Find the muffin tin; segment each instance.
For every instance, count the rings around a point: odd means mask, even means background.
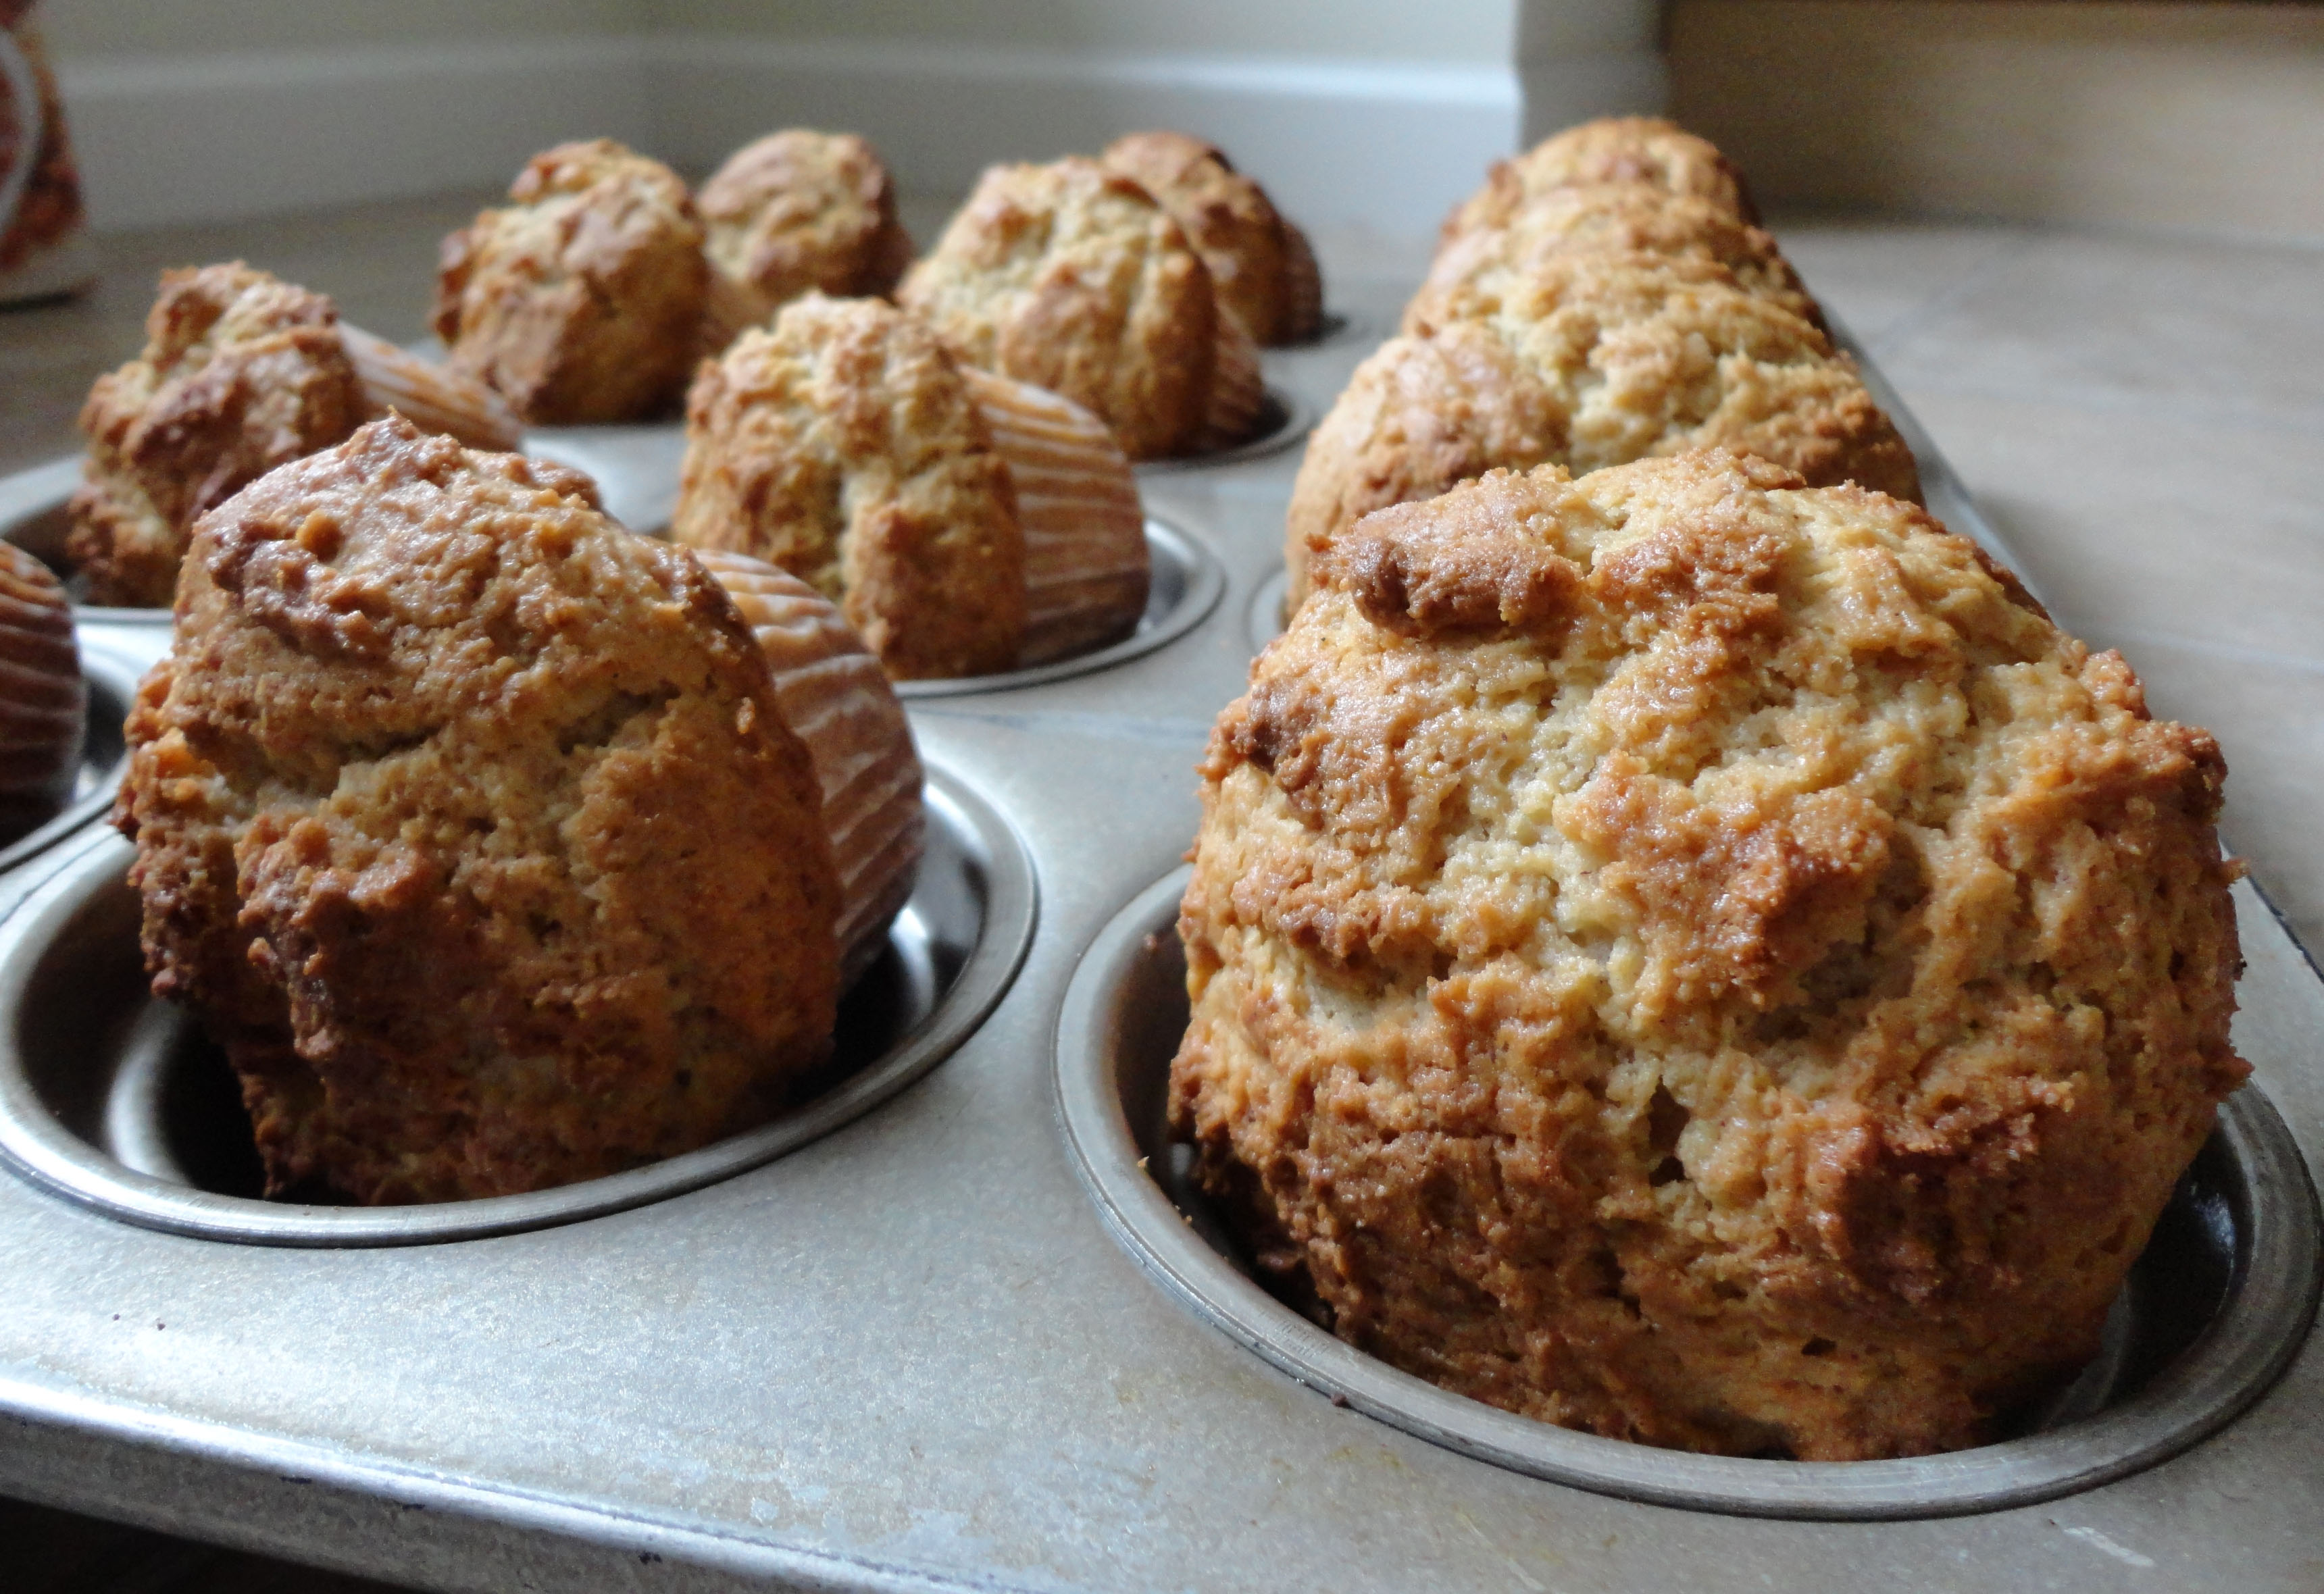
[[[400,1245],[469,1239],[595,1217],[707,1184],[780,1156],[869,1111],[942,1061],[998,1002],[1032,937],[1037,903],[1029,861],[1006,820],[938,765],[927,774],[927,839],[913,896],[890,929],[887,948],[841,1001],[834,1058],[798,1091],[799,1104],[762,1128],[645,1167],[539,1193],[415,1206],[299,1205],[264,1201],[258,1156],[232,1071],[184,1009],[151,995],[137,948],[140,903],[124,877],[134,849],[109,830],[89,838],[0,927],[0,1160],[41,1186],[136,1224],[204,1239],[304,1246]]]
[[[2324,1350],[2308,1331],[2317,1264],[2310,1168],[2324,1165],[2324,984],[2250,885],[2236,889],[2247,960],[2236,1043],[2256,1066],[2117,1322],[2110,1359],[2019,1440],[1949,1459],[1818,1468],[1683,1457],[1543,1429],[1409,1381],[1317,1331],[1244,1279],[1175,1205],[1153,1129],[1156,1073],[1175,1042],[1169,878],[1198,818],[1191,765],[1279,611],[1281,518],[1299,456],[1291,449],[1139,474],[1158,548],[1183,539],[1198,602],[1162,597],[1173,634],[1065,673],[990,678],[908,704],[938,784],[1002,815],[1039,881],[1039,918],[1016,978],[940,1067],[789,1154],[586,1219],[423,1245],[233,1245],[116,1220],[40,1178],[0,1177],[2,1490],[440,1588],[1113,1589],[1172,1583],[1225,1589],[1917,1588],[2314,1587],[2324,1474]],[[91,834],[0,878],[0,970],[111,969],[120,994],[0,1000],[0,1039],[45,1080],[115,1078],[138,1012],[115,842]],[[1370,341],[1268,354],[1268,376],[1313,414],[1329,402]],[[1920,456],[1932,510],[2006,557],[1921,433],[1868,371]],[[83,610],[83,637],[150,659],[167,631]],[[1395,310],[1386,291],[1334,307],[1384,327]],[[609,428],[590,428],[600,454],[573,463],[620,477]],[[93,1033],[76,1043],[49,1029],[78,1001]],[[168,1112],[135,1105],[125,1156]],[[2175,1296],[2206,1322],[2162,1322]]]
[[[1758,1516],[1876,1519],[1942,1516],[2042,1501],[2124,1475],[2185,1449],[2231,1421],[2270,1386],[2297,1350],[2315,1312],[2320,1268],[2317,1209],[2296,1142],[2262,1092],[2246,1088],[2225,1103],[2215,1132],[2183,1179],[2111,1313],[2099,1356],[2006,1442],[1939,1457],[1877,1462],[1811,1464],[1672,1453],[1558,1429],[1449,1394],[1347,1346],[1261,1286],[1257,1270],[1191,1179],[1191,1147],[1171,1142],[1167,1123],[1168,1069],[1187,1018],[1185,959],[1174,926],[1190,870],[1179,869],[1140,893],[1099,933],[1068,986],[1057,1030],[1058,1099],[1066,1131],[1099,1211],[1157,1280],[1228,1335],[1300,1381],[1410,1433],[1479,1459],[1557,1482],[1655,1504]]]

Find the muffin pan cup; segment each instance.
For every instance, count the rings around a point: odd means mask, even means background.
[[[1058,1108],[1083,1177],[1108,1225],[1157,1282],[1229,1337],[1307,1386],[1447,1449],[1546,1479],[1655,1505],[1763,1516],[1852,1519],[1937,1516],[2038,1503],[2129,1474],[2186,1449],[2229,1423],[2273,1383],[2310,1329],[2321,1276],[2316,1196],[2292,1133],[2258,1086],[2232,1096],[2109,1316],[2104,1349],[2073,1384],[2056,1392],[2023,1436],[1943,1456],[1886,1461],[1807,1463],[1683,1454],[1556,1428],[1447,1392],[1348,1346],[1266,1291],[1218,1215],[1188,1175],[1188,1148],[1173,1143],[1167,1120],[1169,1066],[1186,1020],[1185,965],[1174,925],[1191,870],[1179,869],[1139,893],[1093,941],[1068,987],[1059,1022],[1056,1055]]]
[[[1778,1465],[1795,1497],[1738,1506],[1673,1453],[1591,1441],[1489,1411],[1509,1457],[1397,1425],[1388,1397],[1471,1406],[1388,1371],[1294,1316],[1329,1377],[1253,1353],[1125,1240],[1085,1160],[1093,1110],[1119,1158],[1110,1177],[1185,1235],[1187,1272],[1281,1313],[1195,1235],[1136,1161],[1118,1086],[1094,1064],[1090,1035],[1129,1018],[1108,967],[1138,969],[1167,1002],[1166,885],[1198,820],[1193,768],[1217,710],[1242,689],[1299,450],[1139,473],[1148,512],[1216,567],[1220,595],[1172,639],[1059,677],[908,699],[923,756],[1003,816],[1032,861],[1039,919],[1015,980],[942,1064],[812,1143],[696,1187],[587,1218],[430,1244],[227,1244],[120,1220],[41,1180],[0,1173],[1,1490],[431,1587],[485,1589],[1731,1589],[2190,1588],[2312,1590],[2324,1479],[2324,1346],[2289,1329],[2249,1341],[2218,1430],[2169,1456],[2052,1476],[2037,1491],[1964,1499],[1946,1458],[1912,1475]],[[2238,889],[2249,973],[2237,1037],[2276,1116],[2227,1117],[2251,1210],[2280,1216],[2324,1153],[2324,985],[2247,886]],[[54,849],[0,881],[0,937],[62,904],[94,836]],[[1267,355],[1269,380],[1319,413],[1372,341],[1355,337]],[[111,624],[83,610],[83,635],[144,663],[168,643],[161,616]],[[2301,1300],[2301,1256],[2265,1249],[2255,1227],[2244,1286]],[[1509,1463],[1521,1450],[1588,1444],[1583,1470],[1628,1470],[1622,1487]],[[2132,1401],[2021,1442],[2062,1444],[2170,1392],[2152,1377]],[[1932,509],[1966,531],[1982,527],[1924,447]],[[88,991],[101,1028],[151,1009]],[[1085,1065],[1083,1107],[1060,1095],[1073,1058]],[[1139,933],[1107,927],[1149,889]],[[1385,329],[1393,305],[1334,304]],[[82,1054],[101,1062],[125,1044],[110,1029]]]
[[[764,1126],[644,1167],[530,1193],[405,1206],[312,1205],[259,1199],[257,1156],[232,1073],[185,1010],[149,994],[137,945],[138,898],[124,879],[135,849],[110,832],[92,838],[0,923],[0,1161],[44,1188],[134,1224],[203,1239],[316,1247],[420,1244],[501,1234],[604,1215],[692,1190],[773,1160],[869,1111],[940,1063],[999,1001],[1033,935],[1037,896],[1029,861],[1006,820],[955,777],[932,766],[927,785],[927,839],[913,896],[890,930],[887,951],[842,999],[835,1057],[792,1107]]]

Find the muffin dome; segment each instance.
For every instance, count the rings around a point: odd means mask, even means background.
[[[1441,229],[1446,240],[1474,228],[1504,226],[1547,193],[1566,188],[1610,184],[1638,185],[1662,194],[1703,200],[1741,222],[1757,225],[1759,218],[1740,170],[1712,144],[1659,117],[1609,117],[1582,124],[1548,138],[1522,155],[1493,165],[1482,189],[1457,207]]]
[[[1188,452],[1204,443],[1218,370],[1221,322],[1209,272],[1171,215],[1138,183],[1086,159],[990,168],[932,253],[913,267],[899,290],[899,302],[921,313],[973,364],[1058,392],[1103,419],[1134,460]]]
[[[136,842],[146,955],[156,990],[197,1011],[239,1073],[272,1192],[319,1178],[362,1202],[425,1201],[525,1191],[605,1174],[689,1149],[768,1117],[791,1078],[826,1055],[835,1006],[837,889],[809,755],[785,725],[760,649],[717,584],[684,552],[626,532],[598,511],[586,477],[520,456],[474,454],[392,418],[266,477],[202,520],[193,540],[171,652],[146,679],[127,728],[134,754],[115,820]]]
[[[1107,147],[1101,158],[1103,165],[1139,182],[1175,217],[1210,272],[1219,304],[1264,346],[1294,343],[1314,337],[1321,326],[1322,290],[1312,251],[1298,230],[1281,217],[1259,184],[1237,171],[1217,147],[1179,132],[1152,131],[1125,135]]]
[[[2008,577],[1913,505],[1853,487],[1812,489],[1766,463],[1713,451],[1571,477],[1504,473],[1368,518],[1318,562],[1318,587],[1216,725],[1204,769],[1204,817],[1182,917],[1193,1017],[1172,1073],[1173,1115],[1209,1188],[1239,1209],[1261,1256],[1306,1274],[1342,1337],[1449,1388],[1544,1420],[1667,1446],[1839,1460],[1968,1446],[2093,1352],[2111,1299],[2244,1065],[2229,1049],[2236,931],[2214,823],[2225,769],[2209,734],[2149,718],[2129,668],[2060,633]]]
[[[147,345],[139,358],[97,380],[78,419],[88,443],[85,482],[71,499],[68,556],[87,578],[90,602],[136,606],[170,604],[191,527],[198,516],[278,465],[339,442],[358,424],[366,407],[358,375],[341,342],[336,309],[328,299],[234,262],[165,273],[146,325]]]
[[[1775,302],[1821,328],[1822,316],[1769,234],[1716,204],[1692,196],[1664,194],[1645,184],[1623,182],[1554,189],[1540,195],[1498,226],[1472,228],[1442,242],[1422,287],[1405,309],[1403,331],[1424,335],[1457,320],[1489,318],[1560,257],[1575,254],[1674,258],[1723,267],[1741,290]]]
[[[1704,258],[1577,253],[1550,254],[1473,302],[1477,318],[1446,325],[1434,337],[1394,338],[1364,363],[1309,443],[1286,519],[1286,557],[1301,595],[1305,561],[1373,508],[1439,493],[1483,469],[1557,463],[1580,471],[1710,447],[1748,451],[1797,471],[1812,485],[1852,482],[1904,498],[1919,495],[1911,452],[1826,334],[1780,300],[1748,290],[1725,267]],[[1444,373],[1460,373],[1460,400],[1420,422],[1412,398],[1385,403],[1374,395],[1406,395],[1444,386]]]
[[[40,561],[14,544],[0,541],[0,847],[50,819],[72,796],[86,727],[87,687],[80,668],[69,602],[61,586]]]
[[[792,128],[761,138],[735,152],[695,196],[706,234],[706,251],[715,274],[749,307],[748,321],[763,320],[779,306],[812,290],[838,297],[880,296],[890,290],[911,261],[911,243],[898,219],[892,180],[869,143],[857,136]]]
[[[609,139],[562,144],[534,157],[510,189],[510,207],[483,211],[473,224],[444,239],[432,321],[453,368],[494,387],[530,423],[558,424],[636,419],[677,401],[691,369],[706,302],[708,269],[703,255],[704,232],[683,181],[669,169]]]
[[[785,306],[770,328],[743,333],[718,361],[704,363],[687,401],[688,441],[672,534],[681,543],[759,557],[803,578],[836,604],[894,677],[909,677],[989,673],[1014,667],[1025,634],[1025,551],[1010,475],[956,362],[933,330],[917,318],[876,300],[835,300],[813,293]]]

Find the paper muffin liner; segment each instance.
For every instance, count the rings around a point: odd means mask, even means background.
[[[844,981],[851,982],[878,959],[889,925],[910,897],[923,842],[922,772],[903,709],[880,664],[831,603],[804,582],[761,560],[732,552],[692,548],[693,555],[718,580],[751,627],[771,667],[778,703],[790,729],[807,746],[824,796],[823,810],[843,896],[836,930]]]
[[[0,543],[0,839],[69,797],[79,761],[86,721],[87,687],[80,668],[69,604],[61,585],[35,557],[11,544]]]
[[[1051,391],[965,366],[962,369],[999,452],[1010,465],[1026,548],[1027,624],[1019,663],[1031,666],[1103,645],[1133,630],[1146,606],[1150,573],[1143,512],[1130,464],[1108,428],[1093,414]]]
[[[1323,289],[1318,263],[1305,233],[1286,219],[1281,223],[1284,245],[1281,313],[1277,331],[1278,343],[1297,344],[1311,341],[1321,334],[1323,317]]]
[[[1218,317],[1218,335],[1212,388],[1197,452],[1230,447],[1249,438],[1256,429],[1266,399],[1259,346],[1236,317],[1222,310]]]
[[[366,331],[342,322],[339,327],[342,344],[359,378],[372,419],[393,409],[424,430],[450,436],[466,446],[498,453],[517,450],[522,429],[521,420],[502,396],[480,382],[426,360]]]

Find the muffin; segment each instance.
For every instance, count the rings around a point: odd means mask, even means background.
[[[416,1202],[509,1193],[604,1175],[685,1151],[763,1120],[829,1046],[838,984],[837,888],[813,763],[785,722],[761,650],[718,584],[683,551],[628,533],[599,511],[586,477],[518,456],[476,454],[393,417],[271,474],[202,519],[188,555],[172,650],[145,679],[127,727],[134,757],[115,819],[136,843],[145,954],[155,990],[198,1013],[240,1076],[272,1194],[321,1182],[362,1202]]]
[[[683,392],[697,347],[709,287],[704,230],[683,181],[669,168],[605,138],[562,144],[534,157],[511,188],[509,207],[487,210],[442,243],[432,324],[454,369],[484,382],[504,396],[526,421],[538,425],[633,420],[674,405]]]
[[[1709,263],[1725,269],[1740,290],[1771,300],[1821,328],[1822,314],[1779,250],[1772,235],[1716,204],[1692,196],[1665,194],[1643,183],[1627,182],[1563,188],[1545,193],[1499,226],[1473,228],[1448,238],[1439,246],[1424,284],[1405,309],[1402,330],[1423,336],[1456,320],[1488,318],[1499,311],[1504,299],[1563,256],[1577,254],[1678,258]]]
[[[2236,929],[2215,825],[2225,769],[2208,733],[2150,718],[2128,667],[2059,632],[2014,581],[1911,503],[1852,486],[1813,488],[1766,462],[1711,451],[1594,473],[1506,472],[1369,517],[1317,563],[1318,587],[1216,725],[1203,769],[1204,816],[1181,919],[1193,1016],[1171,1073],[1173,1121],[1266,1265],[1305,1276],[1340,1336],[1446,1388],[1545,1421],[1670,1447],[1831,1461],[1938,1451],[1981,1442],[2094,1352],[2110,1301],[2245,1066],[2229,1047]]]
[[[1552,255],[1503,286],[1487,315],[1443,329],[1461,355],[1431,350],[1432,338],[1393,338],[1362,364],[1313,437],[1296,483],[1286,530],[1295,602],[1305,591],[1305,562],[1372,509],[1442,492],[1483,467],[1525,468],[1551,461],[1581,471],[1713,446],[1750,452],[1795,470],[1813,486],[1851,482],[1901,497],[1918,498],[1918,478],[1910,450],[1825,333],[1775,299],[1749,292],[1720,264],[1694,257],[1574,253]],[[1425,396],[1453,370],[1477,373],[1454,402]],[[1424,421],[1414,419],[1415,395],[1438,410]],[[1506,441],[1521,451],[1498,455]]]
[[[770,328],[744,333],[719,361],[705,363],[688,400],[687,443],[672,536],[689,546],[748,553],[798,575],[837,604],[893,677],[923,678],[988,674],[1130,628],[1144,606],[1146,571],[1142,523],[1127,462],[1100,423],[1053,395],[966,369],[921,317],[874,299],[835,300],[812,293],[784,308]]]
[[[11,543],[0,542],[0,847],[50,820],[72,797],[86,726],[87,688],[80,668],[69,607],[63,588],[39,560]]]
[[[521,435],[514,415],[492,390],[339,320],[332,300],[238,262],[164,272],[141,357],[96,382],[78,421],[90,444],[84,486],[71,499],[69,557],[86,576],[91,603],[162,607],[171,601],[180,561],[195,518],[277,465],[342,440],[362,421],[398,410],[421,427],[481,447],[512,449]]]
[[[1711,143],[1659,117],[1611,117],[1584,123],[1548,138],[1526,153],[1491,167],[1484,188],[1456,208],[1441,229],[1444,241],[1477,228],[1504,226],[1546,194],[1566,188],[1609,184],[1638,184],[1659,193],[1703,200],[1742,223],[1755,225],[1760,220],[1740,170]]]
[[[990,168],[931,253],[910,269],[898,292],[898,302],[922,314],[969,364],[1060,393],[1103,419],[1132,460],[1190,453],[1241,439],[1256,426],[1262,397],[1256,347],[1240,320],[1221,315],[1210,272],[1177,223],[1140,184],[1084,158]]]
[[[1236,316],[1259,344],[1272,346],[1308,341],[1321,329],[1322,291],[1314,257],[1303,234],[1280,216],[1258,183],[1237,172],[1217,147],[1178,132],[1153,131],[1129,134],[1110,144],[1100,158],[1103,165],[1139,182],[1170,212],[1206,265],[1221,308]]]
[[[912,245],[899,219],[891,178],[869,143],[857,136],[790,128],[761,138],[736,151],[695,196],[705,228],[714,296],[733,306],[709,350],[715,353],[744,327],[765,321],[779,306],[812,290],[840,298],[889,294],[912,259]]]
[[[358,423],[367,404],[359,377],[342,344],[335,308],[327,298],[236,263],[166,272],[146,325],[147,345],[139,358],[96,381],[78,421],[89,442],[83,484],[70,499],[68,556],[85,577],[92,603],[141,606],[169,605],[191,527],[198,517],[275,466],[343,440]]]
[[[816,769],[841,898],[835,933],[842,954],[844,981],[850,982],[873,963],[885,945],[889,925],[909,899],[924,839],[923,775],[905,713],[878,661],[828,600],[796,576],[746,555],[705,549],[695,556],[724,588],[766,654],[784,721],[807,747]]]

